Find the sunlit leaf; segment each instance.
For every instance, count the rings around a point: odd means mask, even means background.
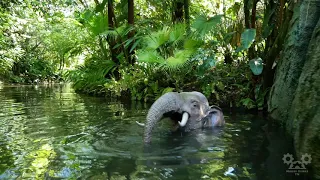
[[[92,15],[88,21],[87,26],[92,33],[94,37],[95,36],[99,35],[108,30],[108,20],[107,16],[106,16],[102,13],[97,13],[99,14]]]
[[[172,92],[174,89],[175,88],[167,87],[163,89],[161,95],[166,94],[164,93]]]
[[[169,57],[166,61],[166,65],[170,67],[170,68],[174,67],[178,67],[183,65],[187,62],[189,57],[191,56],[192,52],[193,51],[184,50],[180,50],[176,52],[175,51],[174,56]]]
[[[169,36],[170,31],[169,31],[168,27],[166,27],[161,30],[153,33],[149,36],[145,38],[145,43],[147,47],[146,48],[151,50],[155,50],[168,41],[170,36]]]
[[[176,24],[172,29],[170,33],[170,39],[168,39],[172,42],[180,41],[183,40],[185,29],[185,24],[179,23],[180,24]]]
[[[184,48],[190,50],[194,50],[201,46],[203,43],[202,41],[197,40],[190,38],[188,40],[187,38],[184,42]]]
[[[156,51],[146,50],[138,50],[136,54],[138,58],[139,63],[140,62],[157,63],[162,63],[164,62],[164,58],[157,53]]]

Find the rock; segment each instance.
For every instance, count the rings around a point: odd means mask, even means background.
[[[311,155],[312,161],[309,167],[312,172],[315,179],[320,179],[320,154],[318,153],[320,148],[320,91],[320,48],[319,44],[320,40],[320,1],[305,0],[297,4],[289,27],[290,28],[280,62],[277,68],[275,81],[270,93],[268,105],[268,109],[271,117],[276,120],[284,126],[288,134],[293,136],[294,146],[298,159],[306,153]]]

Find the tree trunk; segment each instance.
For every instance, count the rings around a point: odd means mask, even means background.
[[[250,29],[251,28],[250,25],[250,13],[249,4],[249,0],[244,0],[244,7],[245,21],[245,27],[246,29]]]
[[[65,55],[64,54],[60,56],[59,70],[63,70],[64,62]]]
[[[120,62],[118,58],[117,57],[120,53],[120,48],[113,48],[116,46],[117,42],[115,38],[108,36],[107,41],[108,42],[111,53],[111,57],[113,62],[115,62],[116,66],[116,67],[113,73],[117,81],[118,80],[120,79],[119,68]],[[113,7],[113,0],[108,0],[108,25],[110,29],[114,29],[116,26],[116,20]]]
[[[250,8],[249,6],[250,0],[244,0],[244,5],[245,23],[245,28],[248,29],[255,27],[255,19],[257,18],[251,16],[257,14],[256,13],[256,6],[257,0],[253,0],[252,13],[252,14],[250,17]],[[261,79],[260,77],[255,75],[252,72],[252,79],[251,77],[252,86],[251,88],[253,89],[249,95],[250,99],[254,100],[256,103],[256,97],[255,90]],[[254,42],[248,50],[248,57],[246,57],[250,60],[254,58]],[[255,110],[259,110],[257,106]],[[226,58],[225,61],[227,60]]]
[[[108,59],[107,51],[103,42],[103,39],[100,35],[99,37],[99,44],[101,51],[101,52],[105,61],[106,60]]]
[[[183,21],[184,12],[183,14],[184,4],[182,1],[183,0],[174,0],[173,5],[173,23],[176,23],[183,22]]]
[[[256,27],[256,11],[258,0],[253,0],[253,3],[251,15],[251,21],[250,28],[255,29]],[[253,43],[249,49],[248,52],[248,57],[250,60],[256,58],[255,55],[255,51],[254,47],[255,43],[253,41]]]
[[[134,25],[134,0],[128,0],[128,22],[129,26],[133,27]],[[127,50],[128,53],[127,54],[129,55],[128,58],[129,63],[133,65],[135,62],[134,54],[134,50],[130,51],[132,47],[132,46],[134,43],[134,41],[132,41],[128,47]],[[135,34],[134,30],[131,30],[128,34],[128,39],[129,39],[133,38]]]
[[[265,65],[263,73],[263,89],[265,90],[271,87],[273,83],[274,75],[275,71],[272,67],[275,61],[279,58],[280,54],[281,51],[283,47],[283,43],[288,29],[289,23],[292,17],[292,9],[285,9],[284,4],[286,3],[285,0],[280,0],[280,4],[276,4],[271,0],[267,6],[266,9],[267,7],[271,11],[272,8],[278,9],[271,17],[269,21],[268,26],[274,26],[274,28],[271,33],[267,38],[266,42],[266,46],[264,54],[265,56],[265,60],[264,58]],[[285,21],[283,18],[284,14],[285,16]]]
[[[185,18],[186,30],[189,34],[190,30],[190,18],[189,9],[190,5],[188,4],[190,4],[190,0],[184,0],[184,12]]]

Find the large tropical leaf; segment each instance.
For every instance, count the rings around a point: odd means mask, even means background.
[[[230,43],[233,37],[233,35],[237,32],[235,31],[231,32],[230,32],[226,34],[225,35],[223,38],[224,42],[228,44],[229,43]]]
[[[248,49],[251,45],[255,39],[256,33],[256,29],[245,29],[245,30],[241,35],[241,43],[240,48],[239,46],[236,50],[236,52],[238,52]]]
[[[221,22],[222,15],[218,15],[208,18],[206,16],[202,15],[195,19],[195,20],[193,24],[192,25],[192,29],[193,27],[196,31],[195,33],[201,37],[199,38],[204,38],[206,34],[213,30],[216,26],[217,24]]]
[[[197,73],[198,75],[203,76],[207,71],[209,69],[215,66],[216,64],[216,60],[214,55],[213,55],[211,56],[210,56],[206,58],[205,57],[202,61],[202,64],[197,67],[198,72]]]
[[[253,59],[249,61],[249,64],[250,68],[254,75],[260,75],[262,73],[263,69],[263,62],[261,58],[255,58],[257,59]]]

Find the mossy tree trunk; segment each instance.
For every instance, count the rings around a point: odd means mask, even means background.
[[[116,65],[116,67],[113,72],[114,75],[116,80],[118,80],[120,79],[120,75],[119,70],[120,61],[117,56],[119,55],[121,51],[120,47],[116,48],[114,47],[118,44],[117,39],[116,39],[112,37],[108,36],[107,41],[109,45],[109,48],[111,52],[111,56],[112,60]],[[108,12],[108,25],[110,29],[115,29],[117,26],[116,21],[116,17],[114,12],[113,1],[114,0],[108,0],[107,6]]]

